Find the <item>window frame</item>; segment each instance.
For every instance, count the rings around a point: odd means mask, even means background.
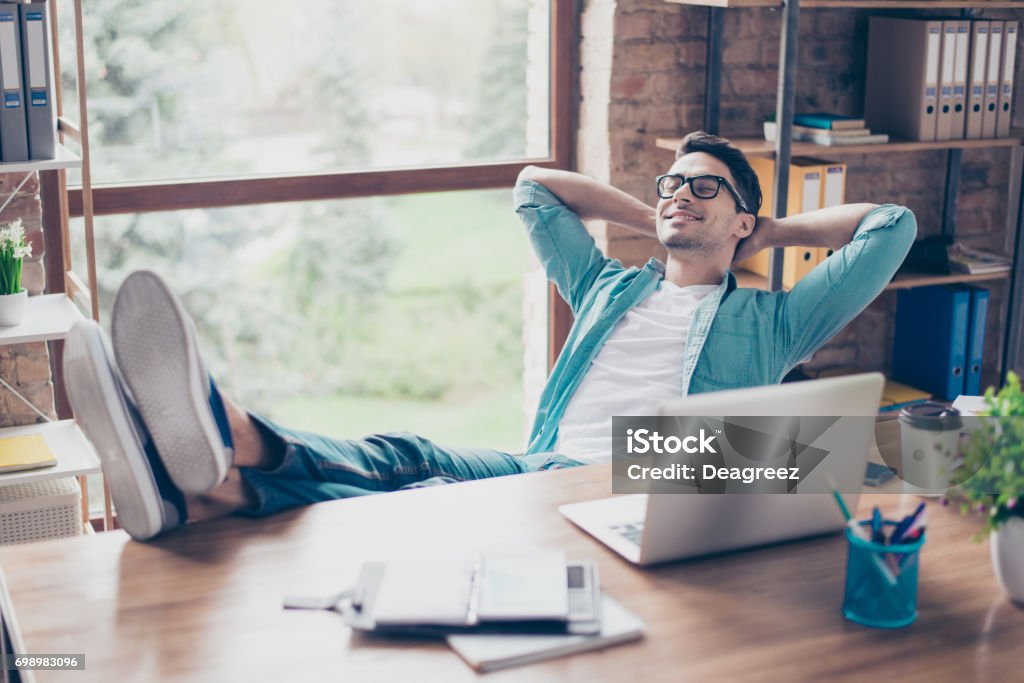
[[[92,188],[93,216],[212,208],[297,201],[313,201],[399,194],[511,187],[519,171],[526,164],[570,170],[573,165],[575,117],[574,57],[576,42],[575,0],[550,0],[549,123],[551,152],[547,157],[518,159],[513,161],[419,166],[407,168],[358,171],[300,173],[201,179],[192,178],[135,183],[123,182],[99,185]],[[81,188],[68,188],[69,217],[83,216]]]

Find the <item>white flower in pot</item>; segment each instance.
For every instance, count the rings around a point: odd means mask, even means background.
[[[973,435],[965,451],[963,464],[954,474],[956,487],[951,494],[961,498],[961,513],[978,513],[984,515],[984,528],[974,536],[978,541],[991,534],[991,555],[996,578],[1003,589],[1015,603],[1024,607],[1024,395],[1019,376],[1009,371],[1006,384],[997,395],[990,387],[985,396],[987,406],[981,427]]]
[[[24,316],[27,300],[27,292],[21,283],[23,259],[31,255],[32,248],[25,240],[25,232],[20,218],[11,223],[0,225],[0,326],[8,326],[20,324]]]

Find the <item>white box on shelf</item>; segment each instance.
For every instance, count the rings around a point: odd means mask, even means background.
[[[24,543],[49,539],[77,536],[83,533],[81,518],[81,491],[77,481],[73,476],[43,481],[36,481],[17,485],[0,487],[0,545]]]

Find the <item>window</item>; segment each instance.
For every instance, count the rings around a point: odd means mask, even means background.
[[[521,450],[524,442],[522,280],[529,248],[511,208],[510,188],[524,163],[568,168],[571,151],[571,52],[574,42],[574,4],[569,0],[375,0],[315,0],[297,5],[245,0],[127,3],[122,0],[91,0],[85,7],[91,172],[101,307],[109,308],[115,286],[134,268],[152,267],[168,274],[198,321],[214,373],[238,401],[292,426],[344,437],[403,428],[443,441]],[[73,60],[63,60],[61,80],[66,103],[74,100]],[[72,241],[72,261],[78,276],[86,276],[83,249]],[[71,189],[71,216],[82,216],[82,192]],[[58,194],[44,182],[44,199],[53,215]],[[58,0],[63,15],[70,14],[70,0]],[[74,219],[71,233],[81,239],[80,219]]]
[[[186,1],[157,6],[111,0],[95,0],[86,7],[89,107],[93,182],[99,185],[271,175],[351,172],[553,158],[551,129],[551,0],[434,0],[414,2],[407,0],[311,0],[298,6],[260,0]],[[74,88],[70,62],[65,65],[65,88]]]
[[[179,292],[196,323],[211,372],[228,395],[244,406],[292,427],[353,439],[370,432],[409,430],[445,443],[484,445],[514,451],[523,449],[525,422],[522,391],[522,291],[529,247],[511,205],[508,189],[410,195],[395,197],[107,216],[96,220],[97,269],[100,287],[101,319],[107,322],[116,289],[130,271],[147,267],[165,275]]]

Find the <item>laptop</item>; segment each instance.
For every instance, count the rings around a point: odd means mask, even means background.
[[[558,509],[569,520],[634,564],[647,565],[778,543],[836,531],[846,524],[829,493],[788,494],[723,493],[704,495],[670,494],[634,494],[564,505]],[[878,372],[825,379],[699,394],[665,403],[660,410],[661,416],[876,416],[885,378]],[[842,459],[829,470],[840,492],[859,492],[863,480],[868,452],[874,436],[873,420],[857,420],[842,435]],[[859,493],[843,493],[848,507],[855,511]]]

